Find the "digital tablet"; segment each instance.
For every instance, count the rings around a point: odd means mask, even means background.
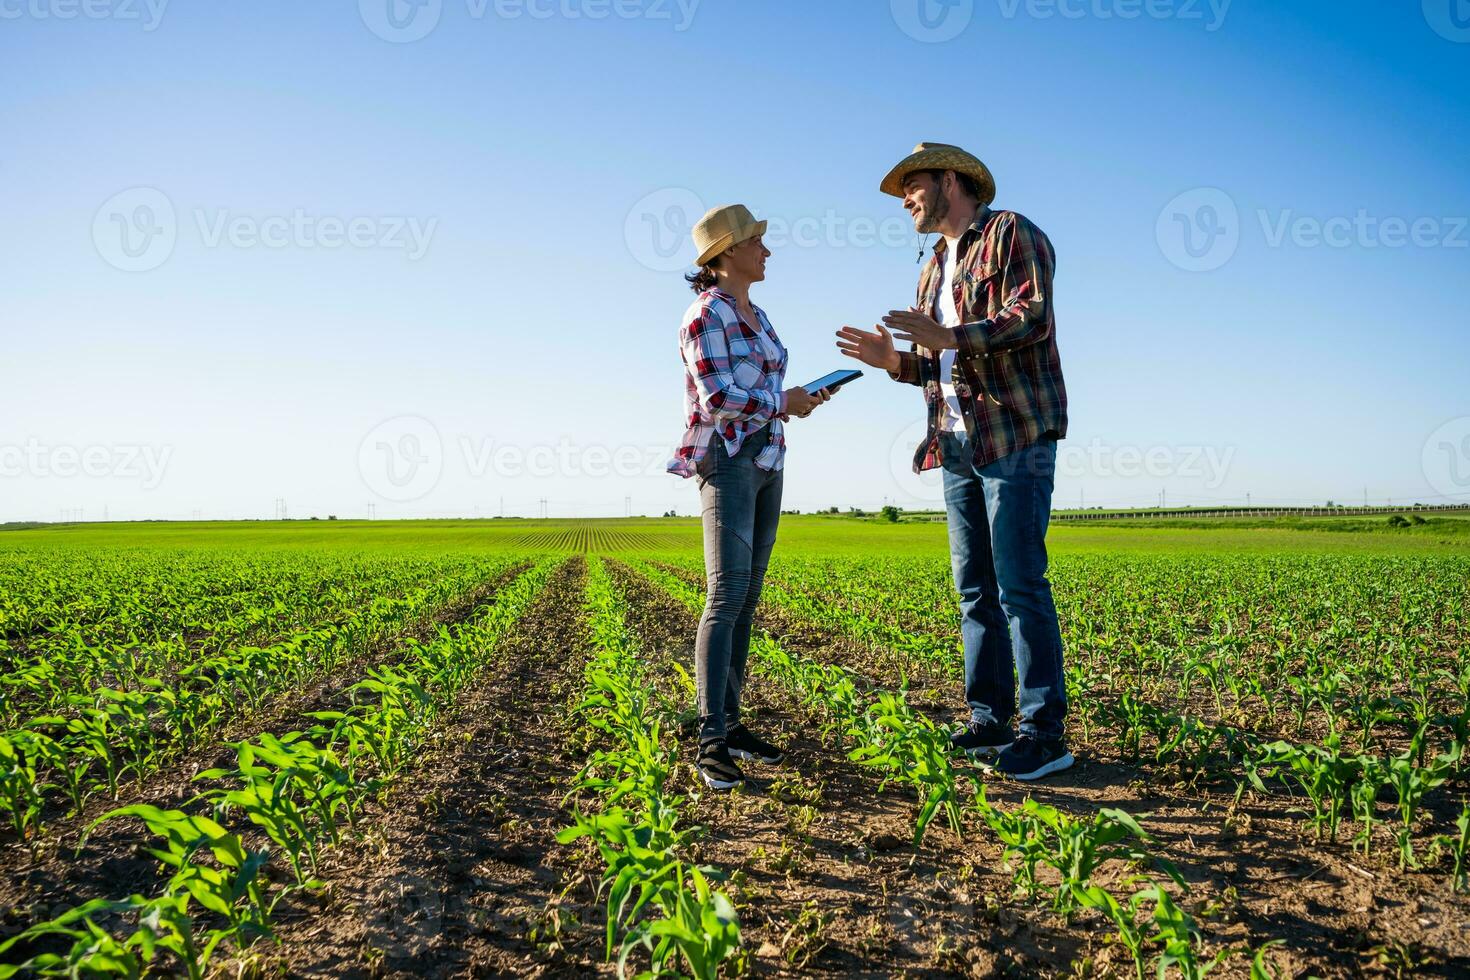
[[[818,390],[826,389],[829,393],[858,378],[863,377],[863,372],[859,370],[843,369],[829,373],[813,382],[801,386],[810,394],[815,394]]]

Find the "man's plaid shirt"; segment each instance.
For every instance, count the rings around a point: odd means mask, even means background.
[[[977,468],[1040,440],[1045,435],[1066,436],[1067,400],[1056,339],[1052,300],[1054,253],[1050,240],[1026,218],[1013,212],[983,208],[959,240],[960,260],[954,279],[954,300],[960,317],[954,383]],[[900,352],[900,367],[891,375],[898,380],[923,387],[928,409],[928,434],[913,456],[916,473],[940,466],[939,433],[944,401],[939,382],[939,352],[917,346],[913,352]],[[943,282],[941,254],[948,244],[941,238],[919,278],[917,308],[938,320],[938,294]]]
[[[718,287],[702,292],[685,313],[679,335],[681,354],[685,367],[686,431],[666,470],[686,478],[693,476],[714,434],[718,433],[729,456],[736,456],[747,437],[769,423],[771,440],[756,458],[756,465],[769,471],[783,468],[785,445],[782,423],[786,407],[782,386],[789,356],[762,309],[751,304],[761,323],[753,326],[740,319],[735,298]],[[770,358],[759,334],[764,330],[779,356]]]

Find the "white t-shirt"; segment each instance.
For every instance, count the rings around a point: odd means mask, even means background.
[[[943,274],[941,287],[937,299],[938,312],[930,311],[943,326],[956,329],[962,322],[955,306],[953,286],[958,259],[959,240],[945,237],[947,247],[943,254]],[[940,418],[941,431],[965,431],[959,403],[953,382],[957,351],[953,349],[947,349],[940,352],[940,389],[945,403]]]

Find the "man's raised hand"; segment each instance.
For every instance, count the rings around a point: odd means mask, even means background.
[[[900,362],[890,334],[881,324],[876,324],[874,332],[868,332],[846,325],[836,332],[838,349],[845,355],[859,360],[866,365],[892,372],[898,370]]]
[[[910,341],[931,350],[957,349],[958,341],[955,330],[942,325],[916,308],[911,307],[908,311],[893,310],[882,321],[895,332],[899,340]]]

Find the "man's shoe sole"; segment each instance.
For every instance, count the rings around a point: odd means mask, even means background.
[[[784,752],[773,756],[761,756],[743,749],[730,748],[730,754],[734,759],[756,761],[768,764],[775,764],[784,761]]]
[[[1007,775],[1018,780],[1027,781],[1037,780],[1049,775],[1066,770],[1074,765],[1075,761],[1073,755],[1069,752],[1028,773],[1009,773],[995,766],[994,771]]]
[[[728,791],[744,784],[743,779],[733,781],[719,780],[700,770],[700,774],[701,778],[708,788],[719,791]]]

